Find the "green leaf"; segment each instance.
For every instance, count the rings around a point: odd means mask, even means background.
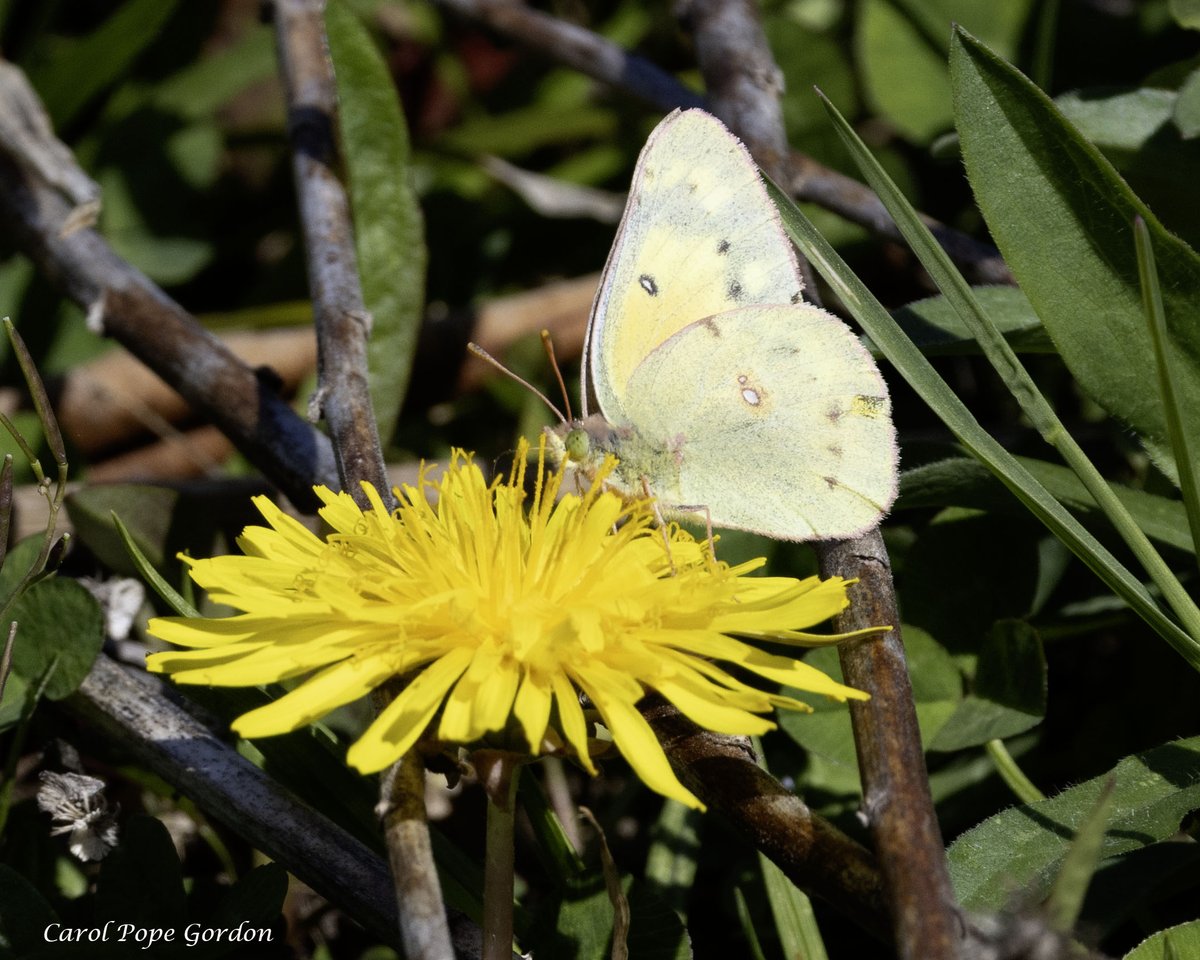
[[[1161,593],[1182,627],[1171,623],[1142,587],[1128,583],[1128,574],[1110,558],[1103,562],[1099,550],[1073,550],[1107,581],[1114,584],[1147,621],[1192,665],[1200,670],[1200,608],[1110,490],[1102,476],[1064,426],[1051,405],[1014,352],[993,325],[944,250],[938,245],[930,231],[843,117],[825,101],[832,120],[851,153],[935,283],[972,328],[989,361],[1042,438],[1057,450],[1088,488]],[[1047,512],[1040,497],[1022,496],[1033,511],[1057,529],[1061,525],[1056,511]],[[1016,479],[1011,463],[999,474],[1007,480]],[[994,451],[980,458],[998,464]],[[1070,545],[1077,535],[1072,530],[1063,541]],[[977,453],[982,450],[977,439],[968,443]],[[956,45],[964,43],[960,29],[955,36]],[[1028,494],[1025,483],[1013,487]],[[909,380],[920,393],[923,385]]]
[[[40,680],[54,667],[43,695],[52,700],[59,700],[73,692],[86,676],[103,645],[105,634],[104,614],[99,605],[89,592],[77,582],[64,578],[53,578],[36,583],[20,597],[14,606],[12,616],[19,624],[13,655],[13,668],[31,684]]]
[[[1132,225],[1136,215],[1146,220],[1157,256],[1173,348],[1178,356],[1180,401],[1191,410],[1200,405],[1200,329],[1192,321],[1200,308],[1200,257],[1165,229],[1092,144],[1088,143],[1039,89],[969,35],[957,31],[950,51],[957,121],[968,176],[993,237],[1074,376],[1096,401],[1158,445],[1167,437],[1161,399],[1145,385],[1154,382],[1155,366],[1143,318]]]
[[[186,921],[187,909],[181,865],[168,832],[160,821],[150,816],[138,815],[128,818],[122,825],[121,842],[102,863],[96,894],[96,917],[134,924],[138,928],[183,927]]]
[[[1089,886],[1098,864],[1105,831],[1111,812],[1115,780],[1106,780],[1093,807],[1075,833],[1043,908],[1050,928],[1069,934],[1076,924]]]
[[[539,931],[527,937],[522,946],[534,956],[600,957],[609,955],[613,931],[613,909],[602,880],[597,877],[595,884],[586,891],[573,892],[564,899],[556,913],[548,902],[538,914]],[[629,956],[651,960],[690,960],[692,955],[686,931],[678,915],[645,883],[624,876],[621,884],[630,908]]]
[[[927,356],[979,354],[979,346],[972,332],[951,303],[943,296],[935,296],[907,304],[893,312],[893,317],[908,336]],[[992,320],[1014,349],[1020,352],[1054,352],[1054,347],[1024,294],[1018,288],[1007,286],[973,287],[973,292]],[[866,345],[874,352],[878,349],[866,338]]]
[[[951,91],[945,63],[946,42],[953,22],[963,23],[1009,56],[1015,54],[1032,0],[1011,0],[1005,3],[963,3],[959,0],[865,0],[859,8],[855,47],[867,95],[874,106],[907,138],[923,145],[952,125]],[[845,111],[845,102],[831,97]]]
[[[29,683],[18,673],[11,671],[4,686],[3,698],[0,702],[0,732],[5,731],[20,722],[28,704],[28,699],[30,695]]]
[[[650,845],[646,858],[644,878],[671,907],[682,913],[686,911],[687,900],[694,885],[701,848],[700,831],[703,816],[699,811],[691,809],[676,801],[667,798],[650,834]]]
[[[838,297],[908,384],[933,410],[970,453],[982,462],[1018,496],[1028,509],[1119,596],[1176,649],[1190,648],[1190,637],[1163,613],[1144,586],[1040,485],[1002,445],[989,435],[914,344],[905,336],[879,302],[793,202],[771,182],[767,189],[779,209],[785,229],[802,253],[829,284]],[[915,221],[918,216],[909,204],[907,216]]]
[[[9,865],[0,863],[0,943],[18,957],[26,956],[45,946],[44,934],[47,926],[58,919],[56,913],[32,884]]]
[[[1005,739],[1030,729],[1040,723],[1045,714],[1047,675],[1041,641],[1033,628],[1020,620],[1002,620],[995,624],[980,647],[973,687],[929,745],[930,750],[950,751],[983,744],[992,739]]]
[[[938,515],[921,533],[907,555],[904,580],[900,584],[900,600],[906,622],[922,628],[969,666],[996,620],[1025,616],[1031,609],[1037,584],[1038,560],[1035,523],[951,508]]]
[[[408,133],[391,75],[360,20],[339,0],[327,4],[325,16],[339,96],[339,123],[355,223],[356,249],[365,307],[372,317],[369,359],[371,394],[380,436],[385,443],[391,438],[407,388],[423,315],[426,253],[422,213],[410,183],[410,153]]]
[[[806,894],[795,886],[779,867],[760,852],[757,857],[782,950],[786,957],[800,957],[806,960],[828,960],[828,955],[819,930],[811,902]]]
[[[952,458],[905,471],[901,476],[899,509],[957,506],[1014,514],[1025,511],[1004,485],[981,464],[968,458]],[[1182,502],[1110,482],[1111,489],[1147,536],[1181,550],[1194,551],[1186,514]],[[1059,501],[1075,510],[1085,512],[1095,525],[1110,528],[1088,491],[1069,468],[1032,458],[1015,458],[1037,481]]]
[[[180,0],[129,0],[90,34],[80,39],[51,38],[46,41],[48,47],[30,68],[30,79],[42,98],[57,131],[68,125],[95,97],[124,77],[142,52],[157,40],[161,29],[177,8]]]
[[[1169,0],[1169,7],[1172,17],[1183,27],[1200,31],[1200,0]]]
[[[1200,136],[1200,69],[1191,73],[1179,89],[1173,112],[1173,120],[1183,138],[1190,140]]]
[[[256,867],[242,877],[229,889],[208,919],[207,925],[216,928],[235,928],[244,921],[251,927],[262,927],[281,922],[281,912],[288,889],[288,875],[286,870],[274,863],[266,863]]]
[[[1038,902],[1045,895],[1065,856],[1070,840],[1093,808],[1109,775],[1116,777],[1113,814],[1100,852],[1107,857],[1140,848],[1175,834],[1183,817],[1200,806],[1200,737],[1170,743],[1142,754],[1125,758],[1108,774],[1088,781],[1041,802],[1004,811],[966,833],[952,844],[948,853],[952,879],[961,904],[969,910],[999,910],[1008,904],[1013,890],[1020,890],[1026,902]]]
[[[1200,143],[1188,141],[1189,109],[1184,94],[1186,86],[1179,93],[1153,86],[1103,95],[1098,91],[1072,92],[1056,97],[1055,102],[1066,118],[1103,153],[1134,190],[1164,221],[1167,227],[1194,244],[1200,236],[1200,214],[1195,210],[1200,199],[1200,185],[1189,173],[1200,161]],[[1193,96],[1194,108],[1200,108],[1200,96]]]
[[[151,101],[155,107],[190,120],[199,120],[208,117],[251,84],[274,76],[277,69],[273,29],[265,25],[258,25],[245,30],[226,47],[185,67],[154,86]]]
[[[1156,932],[1124,956],[1123,960],[1184,960],[1188,958],[1200,956],[1200,920],[1194,920]]]
[[[112,520],[126,548],[128,554],[142,578],[170,608],[176,615],[199,618],[200,614],[191,603],[172,587],[152,565],[141,551],[128,528],[114,512]]]
[[[915,626],[904,625],[903,639],[922,742],[928,744],[953,714],[962,697],[962,678],[950,654],[925,631]],[[808,703],[814,709],[811,714],[785,710],[778,711],[776,718],[781,729],[805,749],[844,766],[857,770],[857,756],[847,705],[821,697],[806,696],[802,690],[784,689],[786,694]],[[842,674],[836,647],[813,649],[804,656],[804,661],[842,683]]]
[[[119,484],[85,487],[68,495],[65,502],[68,515],[80,539],[105,566],[122,575],[137,575],[137,569],[128,554],[112,519],[113,514],[120,516],[141,553],[155,567],[161,569],[171,553],[168,544],[180,496],[178,491],[159,486]]]

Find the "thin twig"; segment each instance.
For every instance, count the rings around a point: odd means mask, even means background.
[[[496,31],[543,55],[616,88],[628,91],[665,113],[677,107],[702,107],[704,98],[685,88],[668,72],[649,61],[629,53],[610,41],[587,29],[561,20],[511,0],[435,0],[439,5],[463,17],[483,22]]]
[[[345,489],[364,506],[368,504],[359,483],[369,481],[389,506],[394,506],[368,387],[367,344],[370,328],[359,280],[349,199],[336,171],[336,88],[324,30],[322,0],[275,0],[277,48],[287,96],[288,124],[293,146],[293,167],[305,240],[318,343],[319,404],[329,427]],[[439,879],[433,859],[424,804],[424,768],[416,752],[409,752],[381,778],[378,812],[389,853],[405,956],[412,960],[442,960],[453,955]],[[387,692],[379,690],[371,700],[377,712],[386,704]]]
[[[369,506],[359,483],[368,480],[391,507],[391,499],[368,386],[367,345],[371,322],[363,304],[348,196],[336,172],[336,89],[324,33],[323,0],[276,0],[275,9],[277,48],[286,91],[289,131],[293,146],[293,168],[303,229],[318,345],[318,392],[320,411],[328,424],[345,489],[363,507]]]
[[[721,813],[737,831],[775,863],[793,883],[834,906],[857,925],[886,941],[890,937],[882,879],[870,853],[827,821],[811,812],[802,799],[757,765],[752,748],[746,739],[715,734],[700,728],[659,696],[650,696],[639,705],[682,783],[713,811]]]
[[[174,702],[159,680],[123,667],[102,653],[78,690],[63,705],[86,722],[84,727],[131,752],[139,764],[162,778],[242,836],[253,837],[255,846],[389,944],[398,945],[390,882],[384,861],[350,834],[311,809]]]
[[[842,633],[877,625],[892,625],[892,632],[842,644],[839,653],[845,683],[871,693],[871,700],[851,702],[850,709],[863,788],[863,813],[870,829],[892,912],[900,960],[950,960],[959,956],[965,928],[950,882],[943,841],[934,810],[906,664],[889,560],[878,529],[857,540],[820,545],[818,556],[822,575],[857,579],[848,609],[835,619],[835,629]]]
[[[199,807],[243,836],[254,838],[255,846],[389,945],[399,947],[395,906],[386,863],[350,833],[318,813],[243,756],[176,703],[177,693],[167,690],[159,680],[123,667],[102,653],[78,690],[62,704],[84,722],[84,728],[127,750],[139,763],[197,803]],[[480,957],[481,931],[470,919],[454,914],[453,941],[460,960]]]
[[[336,484],[335,464],[328,440],[300,418],[277,396],[270,382],[243,364],[142,273],[120,258],[94,230],[84,228],[62,235],[74,209],[56,187],[8,154],[9,142],[0,137],[0,227],[41,270],[103,327],[103,333],[117,340],[180,393],[194,409],[210,418],[234,443],[238,449],[297,504],[313,504],[312,483]],[[20,117],[32,92],[19,71],[0,71],[0,114]],[[57,149],[45,154],[60,163],[74,165],[74,160]],[[65,170],[53,182],[70,178]]]
[[[435,0],[441,7],[482,24],[552,61],[563,64],[642,100],[663,112],[679,107],[704,106],[704,101],[667,72],[593,32],[529,8],[513,0]],[[796,151],[791,151],[780,183],[798,200],[818,204],[890,241],[903,242],[898,228],[874,193],[863,184]],[[1013,284],[1013,277],[995,248],[924,215],[923,220],[969,279],[976,283]]]
[[[693,37],[697,62],[704,77],[709,110],[736,131],[764,171],[777,182],[784,178],[788,154],[781,102],[784,85],[783,74],[774,59],[762,30],[753,0],[727,0],[717,3],[700,0],[684,0],[676,5],[676,15]]]
[[[837,629],[844,633],[886,623],[893,631],[842,644],[839,651],[846,683],[871,693],[871,700],[850,705],[863,789],[863,809],[871,831],[891,913],[898,955],[905,960],[951,960],[958,955],[964,928],[951,886],[943,843],[932,802],[911,687],[899,632],[899,620],[889,560],[880,533],[876,530],[854,541],[816,544],[823,575],[857,580],[849,610],[838,618]],[[688,0],[683,12],[696,36],[696,45],[705,82],[721,92],[714,101],[730,112],[718,115],[745,141],[767,172],[780,167],[780,144],[784,139],[775,66],[752,0]],[[743,130],[743,117],[758,125]]]

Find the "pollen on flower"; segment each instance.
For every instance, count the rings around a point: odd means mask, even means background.
[[[406,686],[349,749],[348,762],[365,773],[386,768],[425,735],[447,744],[500,743],[538,754],[559,743],[594,773],[588,734],[601,722],[638,775],[655,790],[697,808],[701,803],[679,783],[636,702],[653,689],[694,721],[720,733],[759,734],[774,726],[764,715],[777,707],[807,710],[803,702],[747,684],[727,671],[723,663],[780,684],[843,700],[867,697],[797,660],[764,652],[740,637],[809,646],[841,638],[801,632],[847,606],[845,581],[748,576],[763,560],[732,567],[714,560],[706,543],[672,527],[668,549],[649,499],[625,501],[602,485],[611,460],[585,492],[558,497],[564,473],[546,468],[544,438],[538,448],[532,497],[525,492],[529,446],[523,440],[510,473],[489,483],[468,454],[456,450],[443,474],[424,466],[417,485],[396,490],[400,506],[389,514],[375,489],[363,485],[371,508],[364,511],[347,494],[316,487],[331,534],[320,538],[261,496],[254,501],[269,526],[249,526],[238,540],[243,555],[186,561],[195,582],[241,614],[223,619],[155,618],[149,632],[186,650],[151,654],[147,666],[180,682],[236,687],[299,679],[283,697],[236,719],[234,729],[244,737],[260,737],[294,730],[394,679],[405,678]]]

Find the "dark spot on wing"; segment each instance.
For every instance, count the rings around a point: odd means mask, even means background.
[[[800,290],[792,294],[790,300],[791,304],[797,304],[801,302],[802,298]]]
[[[687,181],[687,187],[688,193],[695,193],[700,185],[695,181]]]
[[[836,444],[830,445],[825,449],[835,458],[841,458],[843,455],[843,448],[839,445]]]
[[[743,289],[740,283],[736,280],[732,280],[729,284],[727,291],[728,298],[735,301],[740,300],[743,294]]]
[[[703,328],[715,338],[721,338],[721,332],[718,326],[711,317],[707,317],[697,322],[699,326]]]
[[[834,477],[830,476],[826,476],[822,479],[824,479],[828,486],[831,490],[839,486],[839,481]]]
[[[639,277],[639,284],[646,293],[652,297],[658,296],[658,288],[654,278],[649,275],[644,274]]]
[[[835,403],[828,407],[825,413],[826,418],[832,423],[837,423],[843,414],[842,409]]]
[[[729,251],[730,247],[728,240],[722,239],[719,243],[717,247],[717,253],[724,255]]]

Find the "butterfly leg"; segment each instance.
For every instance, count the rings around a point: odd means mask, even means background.
[[[671,573],[674,577],[677,572],[671,551],[670,542],[667,523],[656,500],[649,486],[648,479],[644,474],[640,479],[644,495],[651,503],[658,526],[662,535],[667,556],[671,569]]]
[[[699,504],[695,505],[681,505],[671,509],[681,514],[686,513],[703,513],[706,519],[706,532],[708,549],[711,557],[715,560],[715,542],[713,530],[712,516],[710,508],[704,504]]]

